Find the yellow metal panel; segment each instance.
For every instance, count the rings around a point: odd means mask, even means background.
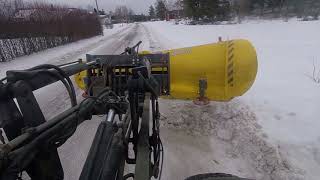
[[[207,87],[206,95],[210,100],[223,101],[227,101],[237,96],[240,96],[246,92],[252,85],[255,79],[257,71],[257,57],[254,48],[248,40],[233,40],[232,41],[228,41],[186,48],[164,51],[170,53],[170,93],[173,98],[182,99],[194,99],[199,96],[199,79],[207,79],[208,89]]]
[[[84,79],[87,75],[87,71],[83,71],[79,73],[77,73],[74,77],[75,81],[77,85],[80,89],[85,90],[85,86]]]
[[[152,68],[151,71],[160,72],[162,71],[167,72],[167,67],[161,68],[163,67],[155,67],[157,68]]]
[[[199,95],[199,79],[207,79],[207,88],[206,95],[210,100],[221,101],[228,101],[235,97],[240,96],[247,92],[255,81],[258,65],[256,51],[249,41],[239,39],[241,40],[234,40],[186,48],[163,51],[163,53],[170,52],[170,65],[169,69],[170,77],[170,94],[172,98],[183,99],[196,99]],[[75,76],[76,84],[82,89],[86,88],[82,78],[87,76],[86,71],[83,71]],[[161,68],[152,68],[153,71],[163,70]],[[145,51],[141,54],[148,54],[148,51]],[[166,67],[163,71],[167,71]]]

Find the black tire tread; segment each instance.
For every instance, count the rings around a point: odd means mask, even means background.
[[[189,177],[184,180],[245,180],[247,179],[240,178],[236,176],[230,174],[220,173],[209,173],[205,174],[200,174]]]

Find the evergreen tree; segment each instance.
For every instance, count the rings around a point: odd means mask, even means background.
[[[216,9],[215,11],[216,0],[208,1],[210,0],[184,0],[184,4],[186,16],[190,18],[197,19],[206,17],[210,18],[214,16]]]
[[[293,7],[293,13],[297,15],[298,18],[301,18],[303,14],[303,10],[304,2],[300,0],[288,0],[289,2],[288,1],[289,6]]]
[[[166,15],[167,9],[164,1],[162,0],[158,0],[156,3],[156,15],[159,19],[164,20],[166,19]]]
[[[184,0],[183,3],[184,3],[185,13],[187,17],[195,19],[206,19],[211,21],[220,20],[225,20],[229,18],[231,13],[231,8],[230,1],[228,0]]]
[[[229,0],[220,0],[216,3],[218,4],[217,11],[217,17],[216,15],[218,21],[222,21],[229,20],[231,17],[231,5]]]
[[[223,5],[219,3],[223,1],[217,0],[200,0],[199,7],[200,14],[202,18],[206,18],[212,20],[210,21],[214,21],[216,18],[220,18],[217,16],[221,16],[218,14],[222,13],[221,8]]]
[[[266,4],[266,0],[251,0],[250,5],[251,3],[250,10],[251,12],[257,10],[260,16],[263,16]]]
[[[303,17],[307,19],[311,16],[315,19],[318,19],[320,12],[320,0],[180,0],[183,2],[183,6],[186,16],[195,20],[205,20],[216,21],[227,20],[233,15],[234,17],[238,17],[239,23],[243,17],[248,16],[256,16],[279,17],[283,17],[287,20],[290,16],[295,15],[298,17]]]
[[[185,0],[183,1],[184,5],[184,10],[187,17],[195,19],[193,18],[199,18],[198,10],[199,8],[199,1],[197,0]]]
[[[320,0],[305,0],[304,3],[304,18],[305,20],[307,16],[312,16],[314,20],[318,20],[319,15],[320,11]]]
[[[151,5],[149,8],[149,14],[150,18],[154,18],[155,16],[155,10],[153,6]]]

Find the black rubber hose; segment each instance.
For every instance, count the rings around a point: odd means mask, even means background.
[[[126,179],[130,178],[134,179],[134,174],[132,173],[128,173],[130,174],[127,174],[124,176],[123,177],[124,180],[128,180]]]
[[[5,78],[1,79],[0,82],[2,82],[8,79],[7,78],[6,76]]]
[[[161,165],[160,169],[159,176],[158,180],[161,180],[163,167],[164,157],[164,152],[163,145],[161,139],[159,139],[160,144],[161,148],[161,157],[162,155],[161,161]]]
[[[62,69],[57,66],[49,64],[44,64],[42,65],[36,66],[32,68],[28,69],[29,70],[49,69],[54,69],[66,79],[68,83],[70,88],[70,92],[71,96],[70,95],[72,106],[76,106],[77,104],[75,90],[72,82],[70,78]]]
[[[75,94],[73,94],[71,87],[65,79],[61,75],[53,73],[53,72],[46,70],[42,71],[39,72],[43,73],[48,73],[53,76],[54,76],[62,82],[66,88],[69,95],[72,107],[75,107],[77,105],[76,98]]]

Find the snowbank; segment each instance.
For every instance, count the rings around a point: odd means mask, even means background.
[[[233,100],[227,103],[213,102],[209,105],[205,106],[198,106],[189,101],[160,100],[160,107],[163,115],[161,120],[163,127],[161,133],[163,140],[166,154],[164,174],[169,179],[181,179],[198,173],[215,172],[221,172],[233,174],[242,177],[263,180],[268,180],[303,179],[303,171],[291,164],[281,152],[279,147],[273,145],[265,141],[266,136],[261,129],[262,127],[257,123],[257,119],[255,113],[251,112],[250,108],[245,105],[239,100]],[[177,161],[184,165],[178,165]],[[182,158],[184,156],[189,158]]]
[[[262,129],[267,135],[266,140],[275,146],[279,146],[281,150],[290,161],[306,171],[305,179],[318,179],[320,176],[320,135],[319,131],[320,123],[319,119],[320,115],[319,107],[320,105],[320,85],[311,80],[310,76],[313,74],[313,63],[318,71],[320,70],[320,58],[318,52],[320,44],[320,38],[319,33],[320,25],[320,21],[304,22],[293,20],[286,22],[277,20],[273,21],[250,21],[243,24],[229,25],[206,25],[200,26],[176,25],[171,22],[158,22],[144,23],[144,26],[153,38],[154,44],[161,44],[152,50],[159,50],[165,48],[177,48],[216,42],[220,36],[225,40],[239,38],[250,40],[256,48],[259,61],[259,72],[255,83],[251,90],[242,97],[238,98],[243,104],[247,105],[256,116],[258,123],[263,127]]]

